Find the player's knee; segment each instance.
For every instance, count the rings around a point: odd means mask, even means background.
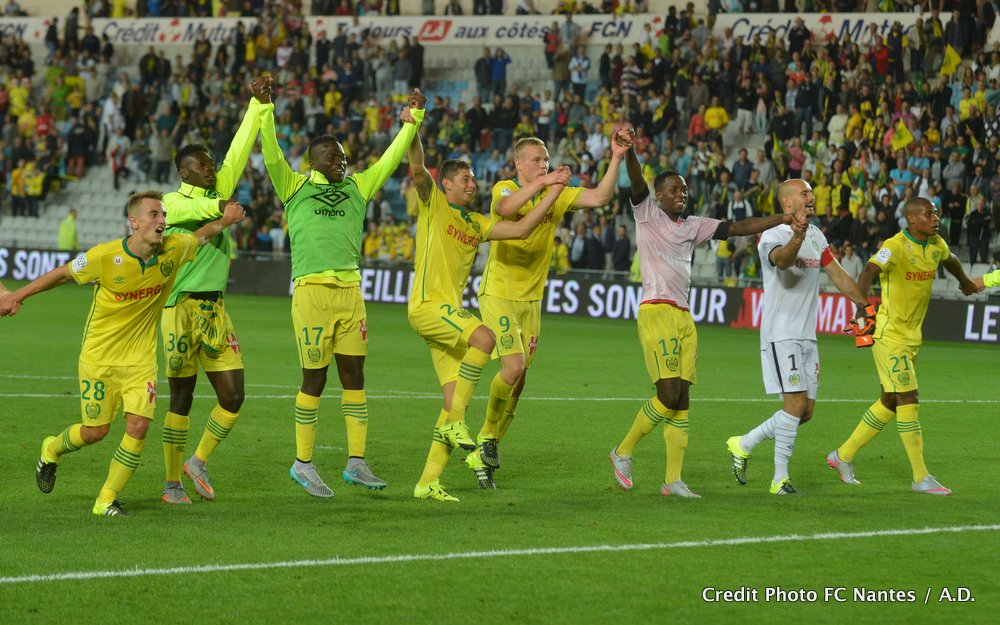
[[[800,426],[811,420],[813,414],[812,410],[807,409],[799,418],[799,424]]]
[[[137,439],[145,439],[150,423],[150,419],[136,415],[126,414],[126,434],[131,437]]]
[[[327,380],[327,369],[303,369],[303,380],[301,390],[305,394],[316,397],[321,396]]]
[[[234,413],[239,412],[245,398],[245,393],[243,389],[234,387],[220,392],[218,396],[218,404],[225,410]]]
[[[88,445],[102,440],[106,437],[110,430],[110,423],[98,426],[82,426],[80,433],[81,436]]]
[[[662,405],[669,409],[676,409],[676,407],[679,403],[679,393],[675,391],[665,391],[657,390],[657,399]]]
[[[491,330],[485,326],[480,326],[469,336],[469,345],[474,348],[484,353],[488,354],[492,352],[495,346],[496,342],[495,336]]]
[[[346,389],[358,390],[364,388],[364,370],[360,367],[355,367],[351,366],[340,371],[340,378],[343,388]]]
[[[501,358],[501,377],[505,383],[513,386],[521,379],[525,371],[525,365],[523,355],[519,354],[515,354]]]
[[[190,412],[193,398],[189,395],[171,394],[169,405],[170,412],[179,415],[185,416],[191,413]]]

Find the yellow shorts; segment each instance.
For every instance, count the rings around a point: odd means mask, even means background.
[[[884,392],[899,393],[917,390],[918,386],[916,371],[917,358],[919,346],[906,345],[879,340],[875,340],[872,350],[882,389]]]
[[[155,360],[147,365],[119,366],[107,366],[88,363],[81,360],[78,366],[80,389],[82,423],[86,426],[97,426],[111,424],[120,410],[152,420],[155,418],[157,367]]]
[[[462,307],[438,301],[428,301],[416,305],[408,310],[408,317],[411,327],[427,342],[430,349],[434,368],[441,386],[457,380],[460,364],[468,349],[468,339],[475,330],[484,325],[479,319]]]
[[[488,295],[481,295],[478,299],[480,312],[484,323],[493,331],[497,339],[494,358],[512,354],[523,353],[525,357],[525,368],[530,366],[538,346],[540,330],[540,301],[515,301]]]
[[[654,384],[661,379],[681,378],[693,384],[697,382],[696,375],[697,353],[697,331],[690,313],[667,304],[640,304],[637,319],[638,330],[647,370],[651,380]]]
[[[353,356],[367,356],[367,345],[368,331],[365,306],[359,285],[345,287],[333,284],[317,283],[313,284],[295,284],[292,297],[292,319],[301,367],[307,369],[319,369],[329,366],[335,353]]]
[[[244,368],[240,347],[232,322],[225,310],[222,298],[215,302],[185,297],[173,307],[165,308],[161,318],[161,332],[168,377],[182,378],[197,375],[199,361],[206,372],[237,370]]]

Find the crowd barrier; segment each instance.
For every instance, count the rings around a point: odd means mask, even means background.
[[[642,286],[632,283],[571,275],[548,278],[542,301],[543,313],[603,319],[635,320],[642,297]],[[978,298],[974,300],[936,300],[930,305],[923,328],[925,340],[985,343],[1000,343],[1000,305]],[[689,293],[691,315],[699,325],[718,325],[749,329],[759,328],[762,312],[762,290],[757,288],[694,286]],[[229,292],[236,294],[287,296],[291,293],[291,263],[289,258],[241,258],[232,263]],[[406,304],[413,279],[412,267],[407,266],[362,267],[362,293],[366,301],[391,304]],[[0,247],[0,279],[31,280],[71,260],[73,253]],[[817,319],[817,332],[825,334],[840,334],[855,312],[854,303],[839,293],[821,293]],[[478,309],[477,292],[481,277],[474,274],[464,294],[463,307]]]

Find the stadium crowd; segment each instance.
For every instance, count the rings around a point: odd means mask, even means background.
[[[923,11],[909,35],[898,23],[882,35],[874,23],[859,39],[820,38],[797,19],[785,38],[756,36],[747,44],[726,31],[713,37],[713,16],[720,11],[856,9],[866,2],[710,1],[708,16],[698,18],[692,2],[678,11],[674,6],[633,45],[609,45],[597,56],[571,16],[594,8],[586,3],[559,3],[557,20],[539,46],[552,75],[551,87],[523,83],[517,63],[501,49],[487,49],[471,66],[478,95],[458,103],[432,92],[422,132],[430,174],[446,158],[463,158],[475,164],[485,210],[493,181],[513,177],[512,143],[523,136],[539,136],[547,141],[553,166],[570,165],[574,185],[593,186],[608,166],[612,133],[633,124],[646,179],[672,168],[689,179],[691,211],[734,220],[774,213],[776,184],[787,177],[801,176],[814,186],[816,221],[832,244],[863,262],[900,228],[902,203],[914,194],[928,198],[941,210],[948,241],[970,262],[987,262],[1000,204],[1000,43],[987,48],[985,39],[995,20],[998,1],[878,1],[878,9]],[[282,92],[275,110],[278,143],[296,170],[307,170],[309,137],[328,132],[340,137],[353,170],[362,170],[387,146],[397,127],[402,95],[426,83],[425,48],[416,38],[378,40],[360,25],[335,32],[310,32],[298,1],[97,2],[52,23],[46,35],[46,58],[33,58],[27,43],[7,36],[0,43],[0,143],[3,211],[36,216],[48,193],[94,166],[112,167],[116,183],[171,182],[175,149],[190,143],[206,144],[220,163],[249,98],[249,76],[260,71],[272,72]],[[113,45],[88,26],[88,17],[125,15],[202,16],[224,9],[258,17],[255,27],[237,27],[222,46],[201,37],[184,57],[150,48],[128,72],[119,66]],[[627,176],[621,174],[618,199],[601,211],[580,211],[561,227],[552,268],[627,269],[629,255],[622,252],[631,230]],[[369,208],[364,256],[384,260],[411,259],[415,199],[403,166]],[[288,228],[257,148],[235,194],[249,216],[236,230],[237,245],[245,250],[282,251]],[[755,273],[754,246],[733,239],[716,250],[720,278]],[[312,2],[311,10],[340,15],[399,14],[398,2]],[[600,3],[602,12],[631,12],[644,4],[614,0]],[[476,2],[472,12],[502,10],[504,3]],[[534,12],[531,2],[518,2],[517,11]],[[938,9],[953,12],[944,23]]]

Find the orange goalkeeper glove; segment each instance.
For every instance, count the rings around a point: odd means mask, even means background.
[[[874,305],[870,304],[863,309],[864,315],[850,321],[843,332],[855,335],[855,343],[857,348],[870,347],[874,344],[875,321],[876,309]]]

